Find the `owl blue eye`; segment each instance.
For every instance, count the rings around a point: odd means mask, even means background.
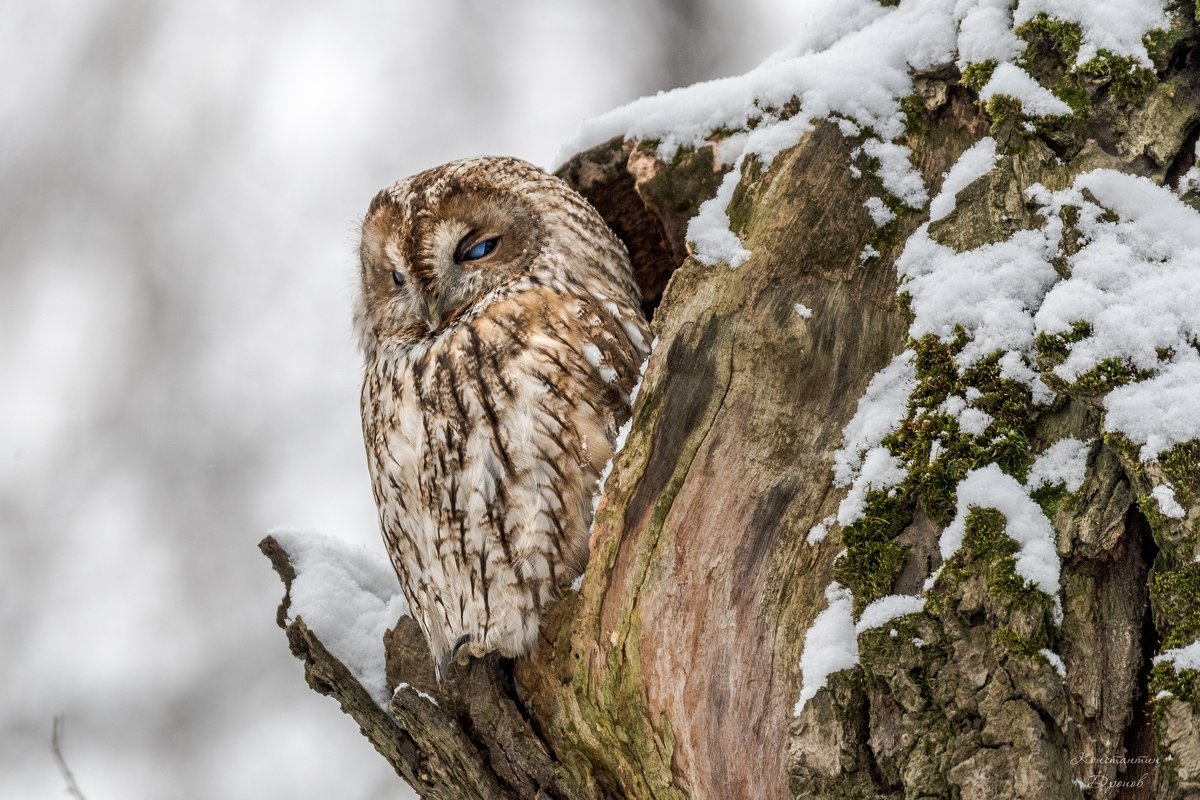
[[[403,286],[405,282],[405,278],[401,271],[397,270],[392,271],[392,277],[395,285],[399,286]]]
[[[493,238],[481,240],[472,246],[462,254],[459,260],[464,261],[472,261],[481,259],[493,252],[499,244],[500,237],[493,237]]]

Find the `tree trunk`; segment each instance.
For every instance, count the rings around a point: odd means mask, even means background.
[[[705,266],[687,254],[686,225],[723,180],[713,143],[660,161],[652,144],[618,139],[574,157],[559,173],[592,201],[627,244],[658,340],[634,409],[633,428],[606,484],[582,588],[565,594],[548,615],[538,652],[516,663],[493,657],[455,668],[439,686],[417,625],[407,618],[387,636],[388,690],[407,683],[382,710],[299,618],[279,617],[314,689],[335,696],[397,772],[425,798],[575,798],[1200,797],[1200,674],[1151,659],[1200,637],[1200,471],[1195,440],[1147,460],[1128,439],[1104,428],[1104,396],[1118,381],[1057,381],[1055,402],[1036,406],[1026,385],[1002,378],[994,361],[959,369],[954,337],[909,336],[913,314],[898,286],[896,260],[930,212],[891,204],[897,218],[878,228],[865,203],[888,192],[850,136],[833,121],[822,120],[769,163],[747,159],[727,213],[751,259],[737,268]],[[1044,223],[1025,191],[1037,182],[1055,191],[1099,166],[1173,185],[1193,162],[1200,110],[1195,23],[1184,19],[1155,52],[1157,69],[1082,76],[1057,61],[1050,27],[1026,30],[1038,78],[1075,75],[1087,110],[1032,130],[1001,96],[979,102],[979,76],[949,68],[915,77],[905,144],[932,197],[962,153],[986,135],[1003,158],[959,193],[953,213],[927,228],[933,241],[966,252]],[[986,448],[936,455],[917,400],[887,446],[911,468],[892,492],[867,492],[865,517],[844,527],[829,522],[848,492],[833,483],[834,456],[872,378],[906,348],[913,350],[918,393],[934,405],[966,386],[1004,429]],[[982,508],[966,517],[963,546],[942,565],[939,538],[955,517],[957,484],[991,462],[1022,476],[1034,456],[1065,436],[1091,443],[1080,488],[1032,493],[1052,523],[1061,564],[1061,623],[1051,599],[1014,573],[1015,546],[1001,514]],[[833,673],[796,715],[806,637],[837,585],[852,592],[854,615],[886,594],[916,595],[939,564],[937,582],[924,590],[924,610],[858,632],[858,664]],[[289,587],[294,576],[284,549],[269,537],[262,545]],[[1062,344],[1039,340],[1039,372],[1050,381]],[[1184,516],[1165,516],[1151,491],[1171,486]],[[1078,245],[1064,234],[1060,262]],[[1045,652],[1060,654],[1065,678]]]

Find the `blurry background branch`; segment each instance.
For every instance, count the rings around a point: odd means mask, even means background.
[[[67,793],[76,800],[86,800],[66,760],[63,749],[65,721],[65,716],[60,714],[53,717],[53,724],[51,746],[54,757],[66,785]]]

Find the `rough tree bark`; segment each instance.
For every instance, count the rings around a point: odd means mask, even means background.
[[[1053,625],[1046,604],[1011,582],[1011,550],[980,534],[957,555],[924,612],[860,637],[860,666],[836,674],[796,717],[804,639],[835,577],[862,598],[916,590],[939,560],[937,538],[953,509],[953,494],[939,494],[931,479],[872,529],[807,544],[809,528],[835,511],[844,492],[830,483],[834,451],[870,379],[900,350],[915,346],[929,373],[945,359],[944,344],[908,340],[909,311],[898,294],[894,261],[927,212],[909,210],[881,231],[863,204],[883,192],[876,177],[851,175],[855,143],[830,122],[822,122],[764,169],[750,161],[730,205],[731,224],[753,257],[737,269],[703,266],[687,256],[685,225],[723,177],[711,148],[691,150],[664,164],[649,144],[616,140],[575,157],[559,173],[591,200],[628,245],[658,339],[636,406],[632,431],[607,483],[582,589],[566,593],[549,614],[538,652],[517,664],[493,657],[459,667],[439,686],[417,625],[406,619],[388,636],[388,687],[407,685],[384,712],[299,619],[279,618],[314,690],[333,695],[397,772],[425,798],[744,798],[1200,796],[1200,679],[1149,668],[1166,638],[1200,634],[1200,568],[1192,562],[1200,513],[1195,442],[1176,461],[1148,467],[1128,442],[1102,432],[1098,389],[1062,385],[1059,403],[1035,413],[1024,397],[1017,429],[1028,454],[1065,435],[1095,440],[1083,488],[1054,507],[1053,521],[1063,562],[1063,624]],[[965,148],[990,134],[1009,159],[959,194],[957,210],[930,230],[938,242],[965,251],[1035,224],[1022,190],[1036,182],[1059,189],[1083,171],[1105,166],[1171,185],[1190,165],[1200,123],[1200,67],[1194,26],[1186,26],[1156,49],[1157,70],[1077,77],[1087,112],[1030,133],[1001,97],[981,104],[978,77],[947,70],[916,76],[907,143],[932,195]],[[1051,29],[1026,31],[1047,83],[1066,72]],[[1188,515],[1168,520],[1149,501],[1151,485],[1172,484]],[[1151,782],[1105,794],[1080,788],[1093,774],[1133,779],[1147,771]],[[269,537],[262,546],[287,585],[294,577],[285,552]],[[1066,682],[1037,651],[1051,642],[1066,664]],[[822,312],[804,320],[792,308],[800,301]],[[863,265],[858,254],[869,244],[882,254]]]

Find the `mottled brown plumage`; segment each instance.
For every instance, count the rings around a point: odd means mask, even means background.
[[[586,563],[593,494],[618,428],[629,415],[629,396],[648,348],[646,327],[625,249],[590,205],[561,181],[524,162],[508,158],[480,158],[445,164],[402,181],[375,196],[362,226],[361,294],[355,319],[365,358],[362,404],[364,438],[384,540],[413,615],[428,636],[436,664],[458,652],[523,655],[533,647],[543,609],[561,588],[579,575]]]

